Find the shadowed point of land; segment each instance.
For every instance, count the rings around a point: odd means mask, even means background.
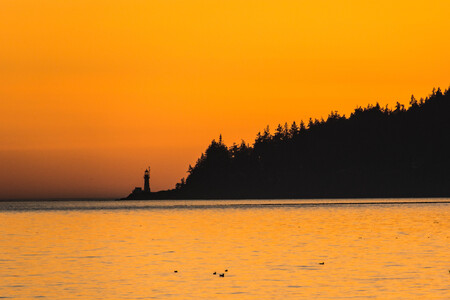
[[[427,98],[417,100],[412,95],[408,108],[397,102],[396,108],[382,107],[378,104],[365,107],[358,107],[347,117],[336,112],[331,112],[327,119],[315,120],[311,119],[307,122],[279,125],[273,134],[268,127],[258,134],[252,145],[243,141],[238,145],[226,146],[220,135],[218,141],[213,140],[194,166],[189,166],[187,178],[176,184],[175,189],[151,193],[148,184],[144,182],[145,189],[135,189],[126,199],[234,199],[307,198],[379,198],[420,197],[450,197],[450,100],[450,88],[443,92],[438,87]]]

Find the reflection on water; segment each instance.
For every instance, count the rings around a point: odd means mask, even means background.
[[[45,298],[54,299],[225,299],[249,299],[312,298],[447,299],[450,292],[450,258],[449,254],[450,234],[450,206],[448,199],[376,200],[293,200],[190,201],[88,202],[0,203],[0,297],[19,299]],[[412,203],[428,201],[442,203]]]

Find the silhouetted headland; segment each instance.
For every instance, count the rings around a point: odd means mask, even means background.
[[[450,197],[450,88],[443,92],[438,87],[428,98],[417,100],[412,96],[408,108],[397,102],[395,108],[382,107],[378,104],[359,107],[348,117],[332,111],[327,119],[316,120],[310,119],[307,125],[303,122],[279,125],[272,135],[268,127],[257,135],[252,146],[244,142],[227,147],[220,138],[212,141],[193,167],[189,166],[187,178],[176,184],[175,189],[153,193],[149,190],[136,189],[126,199],[237,199],[266,198],[357,198],[394,197]]]

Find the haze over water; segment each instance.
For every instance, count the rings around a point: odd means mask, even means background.
[[[46,298],[53,299],[277,299],[283,298],[355,299],[447,299],[450,292],[450,258],[449,254],[450,230],[450,199],[378,199],[374,200],[270,200],[207,201],[65,202],[0,202],[0,297],[18,299]],[[212,273],[225,273],[223,278]]]

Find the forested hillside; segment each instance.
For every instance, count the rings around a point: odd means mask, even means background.
[[[239,145],[226,146],[220,137],[217,141],[213,140],[194,166],[189,167],[187,178],[176,185],[176,190],[166,195],[178,198],[285,198],[320,197],[395,197],[450,196],[450,88],[443,92],[437,88],[428,98],[416,100],[412,95],[408,109],[398,102],[395,108],[382,107],[378,104],[363,108],[359,107],[348,117],[332,112],[326,120],[309,120],[306,125],[304,122],[280,125],[271,133],[268,127],[257,135],[253,145],[243,142]]]

